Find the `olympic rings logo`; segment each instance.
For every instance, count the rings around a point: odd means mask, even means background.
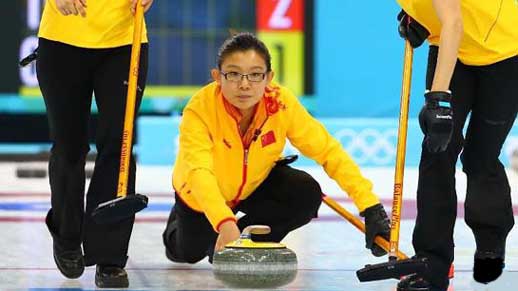
[[[382,131],[370,128],[364,129],[358,132],[350,128],[346,128],[338,131],[334,134],[335,138],[343,145],[346,150],[358,164],[373,163],[377,165],[393,164],[396,154],[397,134],[397,129],[389,129]]]

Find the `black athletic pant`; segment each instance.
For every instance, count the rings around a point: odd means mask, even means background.
[[[52,234],[55,246],[61,250],[73,250],[83,245],[86,265],[96,264],[126,266],[128,245],[134,221],[134,216],[120,223],[101,225],[95,224],[91,218],[91,213],[99,203],[116,198],[121,142],[127,91],[131,46],[103,49],[86,49],[40,38],[37,65],[37,75],[46,106],[52,144],[49,168],[52,207],[47,216],[47,224]],[[90,182],[85,209],[84,205],[85,185],[85,159],[89,150],[88,133],[92,93],[94,93],[98,111],[98,120],[96,136],[97,157],[93,175]],[[136,107],[137,113],[146,82],[147,62],[147,44],[142,45]],[[132,156],[128,184],[128,193],[135,193],[135,162]]]
[[[271,226],[271,234],[253,236],[253,240],[280,242],[289,232],[309,223],[312,218],[316,217],[321,201],[322,193],[318,182],[307,173],[290,167],[286,165],[275,166],[265,181],[246,199],[239,204],[233,211],[240,211],[246,214],[238,220],[238,229],[243,230],[246,226],[259,224]],[[176,216],[175,223],[168,223],[163,236],[165,246],[173,256],[182,262],[195,263],[206,257],[212,255],[217,237],[216,233],[203,213],[197,212],[191,209],[176,196],[176,202],[172,210]]]
[[[504,168],[498,158],[505,140],[514,122],[518,107],[518,57],[514,57],[488,66],[468,66],[458,60],[451,83],[453,118],[454,123],[452,139],[446,151],[441,153],[430,153],[423,145],[419,171],[417,198],[418,213],[413,236],[413,243],[417,256],[429,257],[431,265],[430,273],[426,275],[433,285],[445,289],[448,285],[448,271],[454,256],[453,230],[456,218],[457,200],[455,188],[455,168],[458,156],[462,149],[461,159],[464,171],[467,176],[467,188],[465,204],[465,220],[473,232],[476,240],[477,250],[484,251],[502,251],[505,247],[506,238],[514,223],[509,185]],[[431,46],[429,54],[427,76],[427,88],[431,87],[438,51],[437,47]],[[470,114],[465,140],[462,131],[467,118]]]

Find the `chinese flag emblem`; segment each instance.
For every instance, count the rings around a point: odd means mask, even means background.
[[[262,147],[265,147],[271,144],[276,142],[275,136],[273,131],[271,130],[265,134],[261,136],[261,141]]]

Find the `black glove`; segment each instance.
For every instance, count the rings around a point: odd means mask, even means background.
[[[427,39],[430,34],[425,27],[421,25],[416,21],[409,16],[404,10],[401,10],[397,17],[399,24],[398,30],[401,37],[408,40],[413,48],[416,48],[422,45],[423,42]]]
[[[374,242],[375,237],[379,235],[388,240],[390,239],[390,222],[384,209],[382,204],[377,204],[372,206],[365,209],[360,215],[365,218],[365,232],[366,248],[370,249],[372,254],[377,257],[385,255],[387,252],[379,246]]]
[[[425,104],[421,110],[419,116],[419,121],[421,129],[425,136],[424,143],[429,151],[433,153],[441,152],[445,151],[451,139],[453,128],[453,111],[450,103],[452,98],[450,92],[436,91],[432,91],[425,93]]]

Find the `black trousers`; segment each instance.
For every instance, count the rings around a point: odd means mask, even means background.
[[[452,139],[446,151],[441,153],[430,153],[423,145],[419,169],[419,177],[417,193],[418,214],[413,235],[413,244],[417,255],[428,257],[432,266],[426,277],[436,286],[445,289],[448,285],[448,271],[454,257],[453,231],[456,218],[457,200],[455,188],[455,166],[462,149],[461,158],[463,169],[467,177],[467,188],[465,204],[465,221],[472,230],[476,241],[477,250],[486,251],[504,250],[506,238],[514,223],[509,183],[503,166],[498,158],[505,140],[514,122],[518,107],[518,56],[491,65],[483,66],[470,66],[457,62],[451,83],[453,118],[454,123]],[[430,88],[437,60],[438,48],[431,46],[429,54],[427,76],[427,88]],[[462,131],[469,114],[470,114],[465,139]]]
[[[40,38],[37,66],[37,76],[45,102],[48,117],[52,146],[49,164],[49,175],[51,190],[51,209],[48,213],[46,222],[53,237],[55,247],[61,250],[75,250],[83,244],[86,265],[99,264],[125,266],[129,241],[133,225],[134,217],[120,223],[104,225],[95,224],[91,218],[91,213],[98,204],[116,198],[121,145],[131,50],[131,46],[106,49],[86,49]],[[85,159],[89,150],[88,135],[88,124],[92,99],[93,92],[98,110],[98,120],[96,138],[97,157],[86,200],[86,209],[84,204],[85,186]],[[136,113],[139,107],[146,81],[147,63],[147,44],[142,45]],[[135,193],[135,160],[131,157],[128,187],[128,193]]]
[[[271,234],[253,236],[252,239],[256,241],[268,241],[279,242],[290,232],[308,223],[316,216],[321,203],[322,192],[318,182],[307,173],[290,167],[286,165],[275,166],[265,181],[246,199],[239,204],[233,211],[237,214],[238,210],[246,214],[238,220],[238,226],[241,231],[247,226],[257,224],[267,225],[271,227]],[[208,220],[203,213],[197,212],[191,209],[176,196],[176,202],[172,210],[176,216],[175,227],[171,222],[167,225],[164,234],[164,245],[180,261],[191,263],[196,263],[207,256],[211,257],[218,234],[214,231]]]

